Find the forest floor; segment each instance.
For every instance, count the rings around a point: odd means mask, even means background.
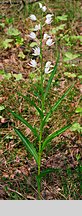
[[[20,113],[30,124],[39,126],[39,118],[34,108],[29,106],[27,102],[16,93],[19,92],[23,94],[31,96],[35,93],[35,101],[36,99],[36,89],[35,82],[39,83],[39,77],[36,73],[32,72],[32,68],[28,64],[32,56],[32,49],[34,45],[28,35],[29,35],[33,28],[32,23],[29,19],[30,14],[36,14],[40,19],[38,2],[37,2],[24,9],[20,9],[19,5],[0,5],[0,156],[1,154],[0,163],[0,199],[7,200],[37,200],[37,187],[35,179],[35,176],[37,172],[37,167],[35,161],[32,156],[28,153],[20,140],[13,130],[12,123],[22,131],[33,142],[34,138],[30,130],[24,126],[21,122],[17,121],[9,112],[7,108],[10,108],[14,111]],[[41,198],[44,200],[82,200],[82,138],[81,134],[82,130],[81,120],[82,112],[82,103],[81,99],[82,91],[82,4],[81,0],[75,1],[56,0],[54,4],[54,0],[50,1],[46,0],[42,2],[47,6],[48,13],[53,13],[54,15],[52,26],[50,30],[58,43],[58,48],[60,51],[60,60],[58,66],[58,70],[54,78],[54,82],[52,84],[51,90],[47,100],[47,110],[56,102],[73,82],[75,83],[73,88],[71,91],[59,106],[58,110],[54,114],[50,119],[50,121],[45,128],[44,135],[49,134],[58,129],[63,125],[70,122],[72,124],[76,122],[75,132],[69,129],[61,135],[55,138],[52,142],[48,144],[43,154],[41,170],[52,167],[56,169],[56,172],[48,175],[42,179],[41,188]],[[51,60],[54,65],[56,61],[57,45],[44,50],[43,57],[44,55],[44,62]],[[49,27],[43,30],[47,33]],[[48,80],[49,76],[46,76],[46,81]]]

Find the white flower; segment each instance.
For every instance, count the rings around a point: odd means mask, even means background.
[[[39,6],[42,10],[42,5],[43,4],[39,3]]]
[[[43,6],[41,5],[43,4],[39,3],[40,10],[41,8],[43,12],[45,12],[47,8],[45,7],[47,6]]]
[[[46,33],[44,33],[43,39],[45,40],[51,37]]]
[[[40,24],[36,25],[35,26],[34,31],[36,31],[40,30]]]
[[[52,18],[53,14],[47,14],[46,17],[46,19]]]
[[[47,74],[51,72],[53,70],[50,70],[50,67],[53,67],[50,61],[48,61],[47,63],[46,61],[45,70],[46,75]]]
[[[52,19],[53,18],[47,18],[45,22],[45,23],[49,25],[50,23],[51,25]]]
[[[38,47],[34,48],[33,49],[34,53],[32,54],[35,56],[39,56],[40,54],[40,48]]]
[[[31,59],[30,63],[28,63],[28,65],[34,68],[37,66],[37,62],[35,60]]]
[[[46,19],[45,23],[47,24],[51,24],[52,20],[52,18],[53,14],[48,14],[46,15]]]
[[[31,16],[30,14],[30,18],[32,21],[36,21],[37,19],[35,15],[33,13]]]
[[[47,10],[46,6],[43,6],[42,9],[43,13],[44,12]]]
[[[36,38],[36,34],[33,32],[31,32],[30,35],[29,35],[31,39],[35,39]]]
[[[54,44],[54,42],[52,42],[52,38],[50,38],[46,41],[46,45],[50,46]]]

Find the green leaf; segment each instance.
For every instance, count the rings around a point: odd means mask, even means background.
[[[16,79],[16,81],[19,81],[23,79],[22,74],[13,74],[13,75]]]
[[[24,44],[24,40],[19,34],[17,37],[16,35],[16,40],[15,44],[18,45],[23,45]]]
[[[20,59],[25,59],[25,56],[23,52],[21,50],[18,55],[18,57],[22,58]]]
[[[44,99],[45,99],[47,95],[51,85],[52,81],[57,70],[57,68],[59,60],[60,54],[58,54],[57,60],[53,70],[52,71],[50,76],[48,82],[44,95]]]
[[[30,143],[30,142],[22,133],[19,129],[15,128],[14,129],[16,133],[22,141],[28,150],[33,156],[35,158],[37,165],[38,163],[38,156],[37,152],[32,143]]]
[[[25,96],[20,93],[17,94],[23,97],[23,98],[33,106],[34,106],[39,113],[42,118],[44,117],[44,115],[40,108],[35,104],[35,102],[26,96]]]
[[[55,111],[64,98],[65,98],[70,91],[74,85],[74,84],[70,86],[67,90],[62,96],[54,105],[47,114],[43,120],[42,125],[44,126],[47,121],[48,123],[48,121],[50,117],[53,112],[54,111]]]
[[[2,104],[0,107],[0,111],[4,110],[5,108]]]
[[[72,131],[79,131],[77,132],[82,133],[82,128],[79,123],[78,124],[77,122],[73,124],[70,129]]]
[[[37,44],[36,42],[32,42],[30,45],[31,48],[32,46],[32,48],[38,45]]]
[[[35,107],[38,112],[43,119],[44,115],[40,108],[37,106],[33,100],[30,100],[30,104]]]
[[[67,52],[63,55],[65,55],[64,60],[65,61],[70,61],[75,59],[79,57],[81,55],[77,54],[72,54],[71,52]]]
[[[3,75],[4,78],[8,80],[11,78],[11,73],[7,73]]]
[[[78,78],[81,79],[82,79],[82,75],[79,75]]]
[[[4,70],[0,70],[0,74],[3,75],[5,74],[5,71]]]
[[[21,33],[18,29],[11,27],[10,26],[7,32],[7,34],[13,36],[17,36]]]
[[[11,44],[10,43],[14,40],[12,39],[6,39],[2,42],[4,43],[2,44],[4,49],[10,48],[11,46]]]
[[[71,124],[70,124],[66,126],[64,126],[64,127],[49,135],[47,137],[43,143],[42,146],[41,153],[43,151],[46,146],[50,141],[64,132],[69,128],[71,127]]]
[[[0,23],[0,25],[3,29],[5,26],[5,24],[4,23]]]
[[[31,127],[33,126],[25,120],[22,116],[18,114],[13,111],[12,111],[9,109],[8,109],[11,114],[16,118],[26,125],[33,133],[38,139],[40,137],[38,135],[35,127]]]
[[[44,170],[40,173],[41,174],[36,177],[38,181],[39,178],[40,179],[46,175],[53,172],[58,173],[60,173],[61,169],[59,168],[48,168]]]
[[[65,72],[64,71],[64,75],[70,78],[75,78],[76,76],[76,74],[75,73]]]
[[[77,107],[77,110],[76,108],[75,113],[80,113],[82,116],[82,107]]]
[[[61,16],[57,16],[56,19],[58,21],[66,21],[68,16],[67,15],[63,15]]]
[[[9,24],[13,23],[14,19],[13,17],[7,18],[6,16],[6,23]]]
[[[57,31],[62,30],[63,30],[66,25],[67,24],[62,24],[58,26],[54,28],[53,27],[51,31],[50,29],[50,33],[55,34],[56,34]]]

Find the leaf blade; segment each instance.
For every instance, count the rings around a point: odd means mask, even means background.
[[[35,158],[37,165],[38,163],[38,156],[37,152],[32,143],[30,143],[30,142],[22,133],[19,129],[15,128],[14,129],[16,133],[22,141],[28,150],[33,156]]]
[[[41,179],[43,177],[47,174],[54,172],[60,172],[62,170],[59,168],[48,168],[44,170],[40,173],[41,174],[37,176],[37,179]]]
[[[56,63],[53,70],[52,71],[49,79],[48,82],[44,95],[44,99],[45,99],[50,88],[52,81],[57,70],[57,68],[59,60],[60,54],[58,52],[58,55]]]
[[[16,118],[26,125],[33,133],[38,139],[39,137],[35,127],[31,127],[33,126],[25,120],[21,115],[19,115],[13,111],[9,109],[8,109],[11,114]]]
[[[47,137],[43,143],[42,145],[41,152],[42,152],[48,143],[53,139],[58,136],[62,133],[64,132],[71,127],[71,124],[67,125],[53,133],[47,136]]]
[[[53,107],[52,107],[43,120],[42,124],[44,127],[45,124],[48,120],[53,111],[55,111],[64,98],[65,98],[70,91],[74,85],[73,83],[62,96],[59,100],[58,98],[58,100]]]
[[[40,108],[35,104],[34,100],[29,99],[29,101],[27,97],[28,96],[25,96],[20,93],[17,93],[21,96],[33,106],[34,106],[39,113],[42,118],[44,117],[44,115]]]

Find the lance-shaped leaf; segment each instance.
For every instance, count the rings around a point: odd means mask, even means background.
[[[30,100],[30,104],[34,106],[39,113],[42,118],[44,117],[44,115],[40,108],[35,104],[33,100]]]
[[[28,99],[28,97],[21,94],[21,93],[17,93],[21,96],[28,102],[33,106],[34,106],[42,118],[44,117],[44,115],[40,108],[35,104],[34,100],[29,99],[31,98]]]
[[[24,144],[28,150],[32,155],[36,161],[37,165],[38,163],[38,154],[35,148],[31,142],[30,144],[30,142],[22,133],[19,129],[15,128],[14,129],[16,133]]]
[[[43,120],[42,125],[44,126],[47,121],[48,123],[48,121],[50,117],[53,112],[54,111],[55,111],[64,98],[65,98],[70,91],[74,85],[74,84],[70,86],[67,90],[62,96],[59,100],[58,98],[58,100],[50,110],[47,114]]]
[[[44,170],[40,173],[41,174],[36,177],[38,181],[39,178],[40,179],[48,174],[53,172],[57,173],[61,173],[59,172],[63,171],[59,168],[48,168]]]
[[[64,126],[64,127],[49,135],[47,137],[43,143],[42,145],[41,152],[43,151],[46,146],[50,141],[64,132],[69,128],[71,127],[71,124],[70,124],[66,126]]]
[[[9,109],[9,111],[12,115],[23,123],[32,131],[35,136],[39,139],[39,137],[37,131],[35,127],[31,127],[33,126],[25,120],[22,116]]]
[[[59,60],[60,54],[58,54],[57,60],[55,65],[53,69],[49,78],[48,82],[44,95],[44,99],[46,99],[46,97],[50,88],[52,81],[57,70],[57,68]]]

